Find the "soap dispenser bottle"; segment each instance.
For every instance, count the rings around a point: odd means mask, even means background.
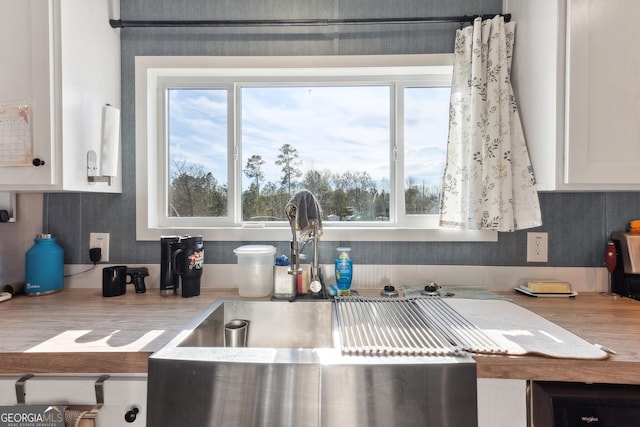
[[[335,262],[335,273],[336,283],[338,290],[338,295],[343,296],[350,295],[350,290],[352,279],[352,272],[353,266],[349,254],[351,249],[348,247],[339,247],[337,250],[339,255]]]

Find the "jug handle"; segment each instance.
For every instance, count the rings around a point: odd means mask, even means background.
[[[184,271],[180,271],[175,267],[178,265],[177,260],[178,255],[185,251],[182,250],[184,249],[178,249],[173,252],[172,251],[171,262],[171,269],[174,274],[181,275],[185,272]]]

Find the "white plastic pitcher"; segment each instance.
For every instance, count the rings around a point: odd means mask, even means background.
[[[269,245],[246,245],[233,249],[238,258],[236,281],[239,291],[239,295],[243,297],[265,297],[271,295],[273,288],[273,281],[275,262],[276,247]]]

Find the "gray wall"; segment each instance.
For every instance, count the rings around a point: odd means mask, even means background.
[[[89,232],[111,232],[111,263],[158,263],[160,246],[155,242],[139,242],[135,241],[134,56],[139,55],[325,55],[445,53],[452,52],[454,34],[458,24],[417,24],[401,26],[307,27],[196,29],[158,28],[122,30],[122,107],[123,193],[119,195],[84,194],[49,194],[44,197],[44,230],[54,233],[65,250],[65,263],[89,263],[88,250]],[[502,0],[326,0],[306,1],[268,0],[182,0],[121,0],[121,16],[122,20],[165,19],[246,19],[357,18],[468,15],[501,12]],[[630,218],[640,217],[640,198],[638,193],[548,193],[540,195],[543,214],[543,226],[532,231],[547,231],[549,236],[549,266],[602,266],[607,237],[612,230],[623,229]],[[363,264],[389,264],[526,265],[526,231],[511,233],[500,233],[498,243],[361,242],[347,242],[353,249],[354,261]],[[206,263],[236,263],[232,249],[247,242],[206,242]],[[333,262],[335,243],[322,242],[321,263]],[[280,253],[288,253],[288,242],[274,242]]]

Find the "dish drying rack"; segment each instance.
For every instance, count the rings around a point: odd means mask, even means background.
[[[342,350],[342,354],[351,355],[378,356],[451,356],[460,355],[466,352],[488,354],[507,354],[508,350],[503,348],[478,328],[438,297],[380,298],[371,298],[356,296],[340,296],[335,298]]]

